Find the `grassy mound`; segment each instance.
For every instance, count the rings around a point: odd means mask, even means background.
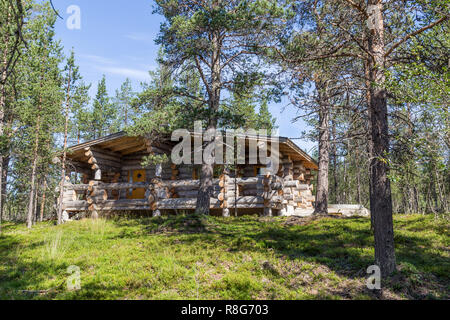
[[[99,220],[82,220],[57,227],[49,223],[38,224],[31,232],[21,225],[7,224],[0,238],[0,299],[372,299],[379,298],[366,288],[366,268],[373,264],[373,236],[370,230],[370,220],[365,218],[341,219],[326,218],[316,219],[302,219],[244,217],[228,219],[196,216],[177,216],[172,217]],[[395,218],[395,238],[399,272],[383,285],[383,299],[450,299],[450,257],[449,222],[422,216],[400,216]],[[67,284],[69,266],[78,266],[81,278],[81,291],[68,291]]]

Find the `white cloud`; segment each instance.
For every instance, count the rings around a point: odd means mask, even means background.
[[[127,68],[113,67],[99,67],[98,69],[106,73],[120,75],[128,78],[133,79],[144,81],[150,79],[150,76],[148,72],[143,70]]]
[[[80,57],[96,63],[103,64],[109,64],[109,65],[118,63],[115,60],[101,56],[95,55],[85,54],[81,54]]]
[[[124,36],[127,38],[135,41],[148,42],[153,42],[153,36],[150,34],[135,32],[133,33],[131,33]]]
[[[88,65],[92,68],[100,71],[106,74],[111,74],[118,75],[132,79],[141,81],[145,81],[150,80],[150,76],[147,70],[154,69],[151,65],[138,64],[134,63],[135,68],[131,68],[123,65],[125,64],[117,62],[119,61],[124,62],[123,59],[116,60],[101,56],[97,55],[89,54],[84,54],[79,56],[88,61],[89,61]],[[127,61],[132,59],[128,58]]]

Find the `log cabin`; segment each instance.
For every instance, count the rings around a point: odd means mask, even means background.
[[[143,160],[150,155],[164,155],[171,160],[172,149],[179,143],[168,138],[155,140],[144,137],[132,137],[123,132],[111,135],[69,147],[67,154],[67,176],[64,186],[62,209],[71,216],[78,213],[87,214],[95,218],[104,213],[117,212],[147,212],[152,215],[188,213],[195,211],[198,191],[201,165],[182,164],[176,165],[169,160],[166,164],[146,165]],[[315,199],[313,195],[313,184],[314,174],[318,169],[317,162],[288,138],[276,137],[279,168],[276,173],[265,173],[265,166],[259,165],[247,158],[244,164],[235,164],[231,169],[222,165],[214,165],[213,192],[211,196],[210,214],[228,216],[233,215],[256,214],[263,216],[275,216],[308,215],[312,213]],[[244,136],[246,149],[253,140],[257,139],[259,148],[262,140],[269,146],[275,141],[273,137],[259,137]]]

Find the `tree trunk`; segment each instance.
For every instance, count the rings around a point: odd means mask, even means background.
[[[419,197],[418,193],[417,188],[416,186],[413,186],[414,203],[415,212],[413,213],[417,213],[416,214],[420,212],[419,205]]]
[[[373,196],[372,212],[374,225],[375,251],[375,257],[376,263],[380,268],[383,276],[387,276],[393,273],[396,269],[392,208],[392,203],[390,183],[388,176],[389,169],[386,159],[388,157],[389,147],[387,97],[385,86],[385,77],[384,73],[385,59],[384,29],[382,13],[382,4],[377,0],[370,0],[369,4],[379,8],[375,12],[375,18],[378,23],[376,27],[369,30],[368,35],[369,51],[371,55],[369,58],[369,69],[371,86],[370,101],[370,117],[372,129],[373,153],[371,176]]]
[[[316,204],[314,214],[317,215],[324,215],[328,214],[328,204],[329,182],[329,148],[330,144],[329,139],[329,108],[326,97],[327,93],[326,88],[323,94],[319,92],[319,121],[320,125],[319,132],[319,167],[317,183]],[[318,91],[322,91],[321,87]]]
[[[59,195],[59,201],[57,218],[58,220],[57,222],[59,226],[62,222],[62,214],[64,190],[64,186],[66,174],[67,147],[68,145],[68,134],[70,103],[70,99],[71,77],[71,66],[69,69],[66,96],[65,120],[64,137],[63,155],[62,164],[61,175]]]
[[[4,209],[6,201],[7,195],[7,184],[9,165],[10,161],[10,157],[0,157],[1,162],[0,165],[0,176],[1,174],[0,181],[1,184],[0,189],[1,194],[0,199],[0,234],[1,232],[1,227],[3,220]]]
[[[34,198],[34,205],[33,214],[34,212],[33,219],[33,224],[36,224],[38,220],[38,215],[37,217],[38,212],[37,211],[39,195],[39,184],[37,184],[36,190]]]
[[[36,182],[35,184],[37,172],[38,156],[39,141],[40,125],[40,118],[41,120],[40,114],[38,114],[36,128],[36,133],[35,144],[33,154],[32,172],[31,177],[31,189],[29,199],[28,211],[27,220],[27,226],[30,230],[31,229],[33,224],[34,208],[34,195],[36,191]],[[39,111],[40,113],[40,109],[39,107]]]
[[[362,204],[361,193],[361,179],[360,160],[358,147],[355,147],[356,156],[355,160],[356,174],[357,194],[356,195],[356,203],[361,205]]]
[[[346,204],[349,203],[348,200],[348,194],[347,190],[350,190],[350,186],[348,174],[348,169],[350,160],[347,158],[350,157],[350,151],[351,147],[350,144],[350,140],[347,140],[346,151],[347,149],[347,156],[342,158],[344,162],[343,165],[343,186],[344,186],[342,194],[342,204]]]
[[[374,157],[372,134],[372,121],[371,116],[372,112],[370,111],[371,95],[370,69],[369,63],[370,62],[366,61],[364,62],[365,76],[366,95],[367,103],[367,115],[368,119],[367,124],[367,132],[368,130],[367,139],[367,153],[369,161],[368,171],[369,175],[369,199],[371,215],[371,229],[374,230],[373,211],[373,207],[374,201],[373,196],[372,173],[372,160]]]
[[[216,129],[217,125],[217,115],[220,103],[221,87],[221,76],[220,53],[221,53],[220,36],[217,31],[213,31],[212,36],[212,41],[213,53],[211,57],[211,85],[208,91],[209,113],[209,121],[207,129]],[[213,178],[214,164],[208,164],[204,160],[201,171],[200,184],[196,207],[196,212],[200,214],[209,214],[210,210],[210,201],[213,191]]]
[[[337,144],[336,129],[336,125],[334,119],[331,120],[332,130],[332,138],[333,142],[331,144],[331,155],[333,171],[333,201],[336,205],[337,204],[339,203],[338,198],[338,187],[337,166]]]
[[[31,230],[33,223],[33,215],[34,211],[33,200],[34,194],[36,191],[36,181],[38,160],[39,140],[40,131],[41,127],[41,113],[43,105],[42,91],[43,87],[44,75],[44,70],[42,69],[42,73],[40,79],[40,87],[41,91],[39,94],[38,113],[36,123],[36,129],[35,134],[36,134],[33,154],[33,158],[31,180],[31,188],[29,200],[27,219],[27,227]],[[42,61],[42,67],[43,69],[44,61]]]
[[[40,209],[40,222],[43,222],[44,218],[45,205],[46,201],[47,182],[47,181],[46,177],[45,179],[44,177],[43,193],[42,197],[42,201]]]
[[[9,170],[10,158],[9,156],[7,157],[3,157],[1,172],[1,184],[2,182],[1,189],[1,193],[2,197],[0,205],[0,215],[4,212],[4,208],[6,200],[7,194],[7,183]]]
[[[8,65],[8,61],[9,39],[9,32],[5,32],[4,43],[4,48],[2,54],[2,71],[0,81],[0,137],[3,137],[4,133],[5,112],[6,104],[6,83],[8,71],[7,69]],[[4,166],[4,152],[5,146],[1,145],[0,148],[0,234],[2,230],[2,220],[3,214],[4,200],[2,196],[4,192],[4,188],[5,182],[3,178]],[[8,27],[10,20],[10,13],[8,13],[8,17],[4,26]]]
[[[208,164],[203,164],[201,171],[201,184],[199,189],[196,207],[196,213],[201,214],[208,215],[210,208],[210,199],[212,195],[213,191],[213,182],[212,184],[213,176],[213,166]]]
[[[438,195],[436,190],[437,188],[437,178],[436,180],[437,167],[436,162],[434,158],[432,158],[431,163],[431,171],[430,173],[431,185],[430,189],[433,201],[433,205],[434,209],[433,211],[439,211]]]

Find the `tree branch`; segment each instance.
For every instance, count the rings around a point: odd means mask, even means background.
[[[202,69],[200,63],[198,59],[198,55],[197,57],[196,55],[194,61],[195,59],[196,66],[198,70],[202,80],[205,86],[209,96],[210,98],[212,95],[212,93],[208,82],[207,81]]]
[[[440,19],[418,30],[407,35],[402,39],[395,44],[386,52],[385,57],[389,57],[392,52],[401,45],[412,37],[416,36],[425,31],[436,26],[437,25],[447,20],[449,16],[445,16]]]
[[[366,11],[358,4],[351,0],[342,0],[346,2],[359,11],[365,18],[369,18],[369,17]]]

